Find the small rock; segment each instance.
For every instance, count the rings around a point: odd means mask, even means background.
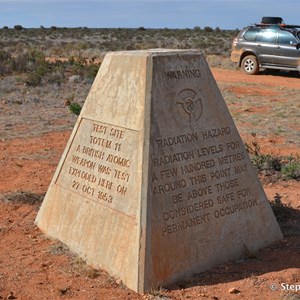
[[[62,295],[64,295],[68,292],[69,288],[67,287],[63,288],[60,288],[59,291],[61,294]]]
[[[44,268],[48,266],[48,264],[47,263],[43,263],[40,265],[42,269],[43,268]]]
[[[18,298],[14,296],[13,292],[9,292],[11,293],[7,296],[7,300],[16,299]]]
[[[241,292],[236,288],[230,288],[229,291],[230,294],[237,294]]]
[[[116,284],[120,285],[121,283],[122,285],[122,281],[119,279],[117,279],[116,282]]]
[[[72,83],[79,83],[81,79],[82,78],[78,75],[74,75],[69,77],[69,82]]]

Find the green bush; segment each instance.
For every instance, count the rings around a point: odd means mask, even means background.
[[[37,86],[42,84],[42,81],[45,76],[47,72],[47,68],[44,67],[46,66],[39,65],[32,71],[27,73],[27,77],[26,84],[30,86]]]
[[[100,65],[95,64],[91,64],[85,67],[85,76],[89,82],[94,80],[98,72],[99,66]]]
[[[12,61],[13,61],[12,57],[9,53],[4,50],[0,50],[0,74],[4,75],[7,74],[11,73],[12,69]]]
[[[76,115],[79,115],[81,111],[82,107],[77,103],[71,103],[69,106],[69,110]]]
[[[84,75],[84,73],[86,65],[86,61],[81,57],[77,57],[71,56],[68,61],[68,67],[70,74],[75,75],[85,76]]]
[[[26,84],[30,86],[37,86],[42,84],[42,79],[46,76],[50,69],[45,59],[45,55],[41,52],[36,50],[32,50],[28,53],[27,60],[26,70],[27,72],[27,77]]]
[[[14,28],[16,30],[22,30],[23,29],[22,25],[15,25]]]
[[[268,171],[269,173],[280,172],[281,179],[291,179],[300,180],[300,162],[298,157],[296,158],[292,156],[287,157],[285,156],[275,156],[268,154],[262,154],[260,150],[260,146],[256,138],[256,134],[252,132],[252,135],[255,139],[249,144],[245,143],[246,150],[249,154],[251,161],[258,171]]]
[[[287,164],[282,167],[282,172],[284,176],[288,179],[300,179],[300,162],[299,162],[295,160],[288,162]]]
[[[249,144],[245,143],[245,145],[246,149],[250,156],[250,158],[253,164],[259,171],[266,170],[271,170],[280,171],[282,166],[281,163],[281,158],[269,155],[270,154],[262,154],[260,149],[260,145],[256,139],[255,139]],[[252,137],[256,138],[256,134],[252,133]]]
[[[213,29],[211,27],[207,26],[205,27],[204,28],[204,32],[213,32]]]
[[[34,65],[34,68],[37,65],[46,65],[47,63],[45,59],[45,54],[37,50],[33,49],[34,50],[29,51],[28,56],[28,63]]]
[[[28,59],[28,54],[26,53],[20,53],[13,59],[12,63],[12,67],[14,71],[19,72],[26,72],[28,68],[27,69]]]

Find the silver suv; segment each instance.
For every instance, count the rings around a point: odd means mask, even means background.
[[[262,22],[262,23],[249,26],[244,28],[233,41],[232,45],[231,58],[233,62],[238,63],[242,70],[247,74],[253,75],[258,73],[261,68],[273,70],[281,70],[296,71],[300,72],[300,26],[296,25],[286,25],[282,23],[266,23]],[[279,18],[266,17],[262,20],[271,20],[275,19],[278,21],[283,19]]]

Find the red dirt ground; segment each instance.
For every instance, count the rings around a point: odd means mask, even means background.
[[[300,291],[295,292],[296,284],[300,290],[300,187],[299,181],[290,180],[264,184],[264,188],[269,199],[273,199],[277,192],[282,196],[282,202],[290,206],[290,217],[284,224],[285,239],[239,261],[230,262],[198,275],[186,282],[145,295],[139,295],[126,288],[121,281],[112,278],[104,271],[97,271],[85,265],[80,259],[70,252],[60,242],[47,238],[33,223],[43,196],[46,191],[70,134],[70,130],[51,132],[32,137],[7,139],[0,139],[0,175],[1,179],[0,194],[0,239],[1,243],[0,262],[0,299],[106,299],[127,300],[136,299],[253,299],[286,299],[293,300],[300,299]],[[279,86],[300,89],[299,78],[263,75],[255,76],[248,76],[238,71],[212,69],[217,82],[248,82],[248,88],[234,90],[241,95],[251,92],[259,95],[272,94],[272,87]],[[297,146],[284,145],[284,138],[273,137],[259,138],[263,151],[279,154],[299,153]],[[290,290],[282,290],[282,282],[291,285]],[[251,87],[251,83],[262,83],[262,89]],[[251,136],[242,138],[250,140]]]

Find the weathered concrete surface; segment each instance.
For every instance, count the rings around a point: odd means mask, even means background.
[[[151,288],[172,283],[226,261],[240,256],[247,251],[254,251],[282,238],[281,232],[224,101],[203,56],[197,51],[151,50],[108,53],[103,62],[70,138],[36,220],[37,225],[46,233],[61,240],[93,266],[104,268],[114,276],[118,277],[131,289],[142,292]]]

